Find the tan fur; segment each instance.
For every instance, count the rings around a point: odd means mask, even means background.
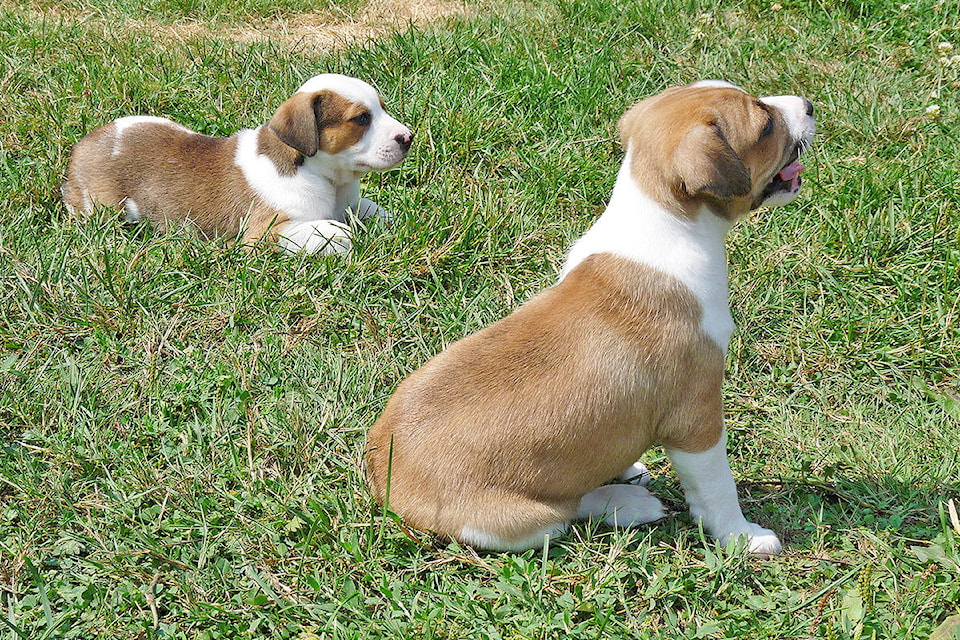
[[[161,231],[188,218],[205,236],[236,235],[245,216],[271,218],[276,212],[258,202],[233,160],[236,149],[236,138],[216,138],[188,132],[159,123],[144,123],[136,126],[136,131],[125,131],[118,153],[113,154],[117,128],[111,123],[90,133],[75,148],[67,169],[67,177],[63,190],[65,202],[77,210],[84,209],[83,192],[87,192],[94,203],[109,206],[122,206],[127,197],[135,201],[141,216],[147,218]]]
[[[390,506],[412,526],[454,538],[467,525],[509,540],[520,538],[541,527],[573,518],[583,494],[616,476],[654,443],[706,449],[716,443],[722,428],[720,391],[723,369],[723,353],[699,328],[700,306],[681,283],[645,266],[605,253],[588,258],[557,285],[539,294],[508,317],[455,344],[423,366],[400,385],[369,434],[367,459],[370,482],[377,501],[384,503],[390,470]]]
[[[714,448],[723,434],[721,389],[724,353],[702,328],[700,303],[687,286],[664,272],[607,252],[587,256],[556,285],[540,293],[506,318],[450,346],[401,383],[369,433],[366,460],[372,495],[413,526],[456,539],[468,528],[512,545],[575,518],[582,497],[623,471],[653,444],[694,454]],[[715,213],[730,220],[746,212],[793,151],[793,143],[783,116],[737,89],[683,87],[642,101],[622,117],[618,125],[625,146],[630,145],[632,179],[650,197],[674,215],[694,217],[706,205]]]
[[[694,215],[705,202],[718,214],[732,219],[749,211],[761,190],[781,168],[791,149],[784,147],[787,127],[777,109],[768,109],[754,97],[737,89],[679,87],[668,90],[640,102],[623,115],[618,124],[623,145],[633,148],[631,171],[637,184],[642,185],[656,201],[678,214]],[[768,135],[760,137],[769,119],[773,118],[773,128]]]
[[[243,227],[242,241],[248,246],[269,234],[268,240],[273,240],[288,218],[287,214],[266,204],[256,197],[234,160],[237,148],[237,136],[222,138],[206,136],[172,125],[155,122],[144,122],[127,127],[117,142],[117,126],[110,123],[91,132],[76,145],[68,165],[62,190],[64,202],[75,211],[84,211],[88,202],[109,207],[122,207],[128,198],[135,202],[141,216],[161,230],[188,220],[205,236],[236,236]],[[311,93],[298,93],[281,105],[267,126],[261,128],[257,140],[257,151],[270,159],[282,176],[295,174],[305,155],[313,155],[318,149],[334,154],[356,143],[368,128],[348,121],[365,109],[331,90]]]

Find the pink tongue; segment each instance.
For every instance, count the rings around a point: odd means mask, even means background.
[[[799,175],[804,171],[805,166],[796,161],[795,161],[781,170],[777,178],[790,183],[790,191],[797,191],[800,187],[800,180]]]

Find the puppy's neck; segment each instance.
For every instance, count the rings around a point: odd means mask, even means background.
[[[629,148],[613,190],[610,202],[603,215],[571,249],[560,275],[561,280],[589,255],[600,253],[611,253],[651,267],[677,279],[692,291],[702,307],[702,328],[721,349],[725,350],[734,326],[728,308],[727,266],[724,242],[725,236],[732,225],[729,221],[717,216],[705,207],[694,216],[678,216],[656,202],[637,185],[630,171],[630,153]]]
[[[321,150],[313,156],[305,158],[300,170],[302,170],[324,178],[337,188],[342,187],[359,180],[367,172],[345,168],[337,158]]]
[[[261,152],[260,135],[266,126],[253,130],[244,130],[238,133],[235,163],[241,170],[251,188],[266,204],[295,218],[308,219],[343,219],[344,213],[335,209],[338,187],[326,177],[304,169],[307,159],[300,165],[281,160],[278,165],[276,154],[265,155]]]

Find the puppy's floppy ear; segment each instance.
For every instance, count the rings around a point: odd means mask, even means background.
[[[320,128],[320,111],[324,92],[296,93],[281,105],[277,110],[267,126],[282,142],[306,156],[314,156],[318,151]]]
[[[679,188],[690,197],[708,195],[722,200],[749,195],[751,188],[751,178],[749,170],[724,137],[720,129],[714,124],[699,124],[685,134],[676,148],[674,158],[674,168],[679,180]]]
[[[649,108],[650,99],[649,98],[636,104],[623,114],[617,123],[617,127],[622,147],[626,148],[630,139],[638,128],[642,120],[644,112]]]

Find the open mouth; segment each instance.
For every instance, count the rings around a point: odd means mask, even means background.
[[[793,196],[798,192],[802,184],[802,180],[800,174],[804,171],[806,167],[798,161],[801,151],[799,143],[794,148],[788,161],[767,185],[761,194],[760,199],[762,201],[776,194],[783,193]]]

